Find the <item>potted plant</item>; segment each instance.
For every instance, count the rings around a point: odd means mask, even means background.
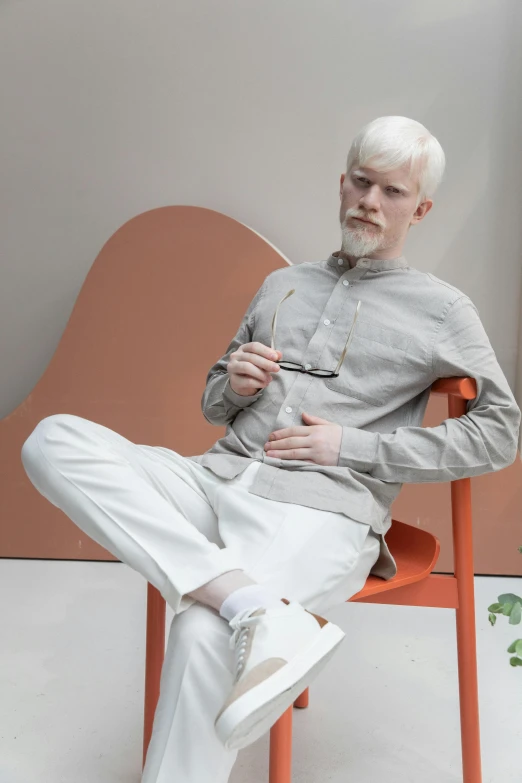
[[[489,616],[489,620],[492,626],[494,626],[497,618],[497,614],[501,614],[509,617],[509,624],[520,624],[522,616],[522,597],[512,593],[498,595],[498,602],[491,604],[488,608]],[[511,666],[522,666],[522,639],[517,639],[507,648],[507,652],[514,654],[510,659]],[[522,554],[522,546],[517,549]]]

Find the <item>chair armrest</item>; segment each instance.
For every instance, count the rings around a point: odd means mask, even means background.
[[[477,394],[476,381],[470,377],[454,377],[450,378],[442,378],[436,381],[431,387],[431,392],[435,394],[445,394],[460,398],[464,400],[470,400],[475,398]]]

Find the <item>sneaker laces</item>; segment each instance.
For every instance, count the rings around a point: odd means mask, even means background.
[[[258,609],[248,609],[239,613],[228,623],[233,630],[228,647],[235,650],[235,679],[237,680],[241,674],[245,665],[244,658],[250,635],[253,627],[260,622],[264,615],[251,616]]]

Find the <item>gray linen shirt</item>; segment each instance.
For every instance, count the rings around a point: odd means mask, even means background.
[[[333,253],[328,259],[279,268],[268,275],[253,298],[227,351],[209,370],[201,403],[203,415],[212,425],[227,425],[225,434],[205,454],[188,457],[226,480],[235,477],[254,460],[261,463],[250,492],[261,497],[345,514],[349,518],[369,524],[380,540],[380,555],[371,573],[388,580],[396,574],[396,564],[383,537],[391,525],[390,507],[404,483],[446,482],[502,469],[515,461],[521,414],[472,301],[465,293],[432,275],[410,267],[404,257],[386,260],[359,258],[355,267]],[[250,340],[271,345],[271,323],[278,301],[293,287],[296,292],[282,303],[278,311],[275,345],[283,354],[282,360],[299,363],[308,368],[334,369],[346,342],[358,301],[362,302],[351,341],[337,378],[322,378],[283,369],[272,375],[274,381],[251,396],[240,396],[231,389],[226,368],[231,353]],[[267,456],[263,446],[272,431],[303,425],[302,410],[343,426],[338,465],[327,466]],[[477,399],[468,402],[466,415],[429,428],[421,426],[433,383],[441,377],[470,376],[477,380]]]

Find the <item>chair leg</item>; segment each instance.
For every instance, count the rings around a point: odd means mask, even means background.
[[[295,701],[293,707],[301,709],[309,707],[309,688],[306,688],[300,696]]]
[[[456,618],[458,658],[461,735],[463,775],[463,783],[482,783],[481,766],[480,735],[478,691],[474,603],[464,602],[461,608],[456,609]]]
[[[461,732],[463,777],[463,783],[482,783],[481,766],[480,735],[476,642],[474,583],[470,479],[463,479],[452,483],[453,529],[455,560],[455,574],[457,578],[458,594],[458,606],[456,614]]]
[[[293,709],[291,706],[270,729],[270,735],[269,783],[291,783],[292,771],[292,723]]]
[[[148,747],[152,732],[154,715],[159,697],[161,672],[164,659],[165,647],[165,634],[166,602],[157,589],[148,582],[147,595],[146,661],[145,683],[144,724],[143,755],[142,763],[144,768]]]

